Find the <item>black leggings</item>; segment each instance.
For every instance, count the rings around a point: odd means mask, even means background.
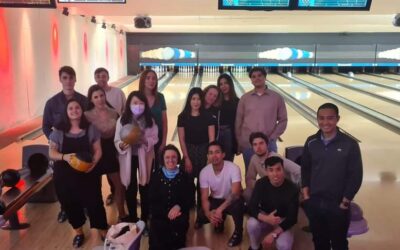
[[[128,209],[129,215],[130,220],[135,222],[138,220],[137,211],[137,201],[136,196],[137,198],[138,185],[137,176],[138,164],[139,164],[137,156],[132,156],[131,167],[132,165],[131,172],[131,181],[126,191],[126,201]],[[149,215],[149,202],[148,191],[149,193],[148,185],[143,186],[139,185],[140,202],[141,210],[141,214],[140,219],[147,223]]]

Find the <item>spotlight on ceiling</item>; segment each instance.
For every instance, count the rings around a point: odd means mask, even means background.
[[[104,29],[108,28],[107,27],[105,22],[103,22],[102,27]]]
[[[92,16],[91,21],[92,23],[96,23],[96,17],[94,16]]]
[[[67,7],[64,7],[62,13],[63,15],[68,16],[69,15],[69,11]]]

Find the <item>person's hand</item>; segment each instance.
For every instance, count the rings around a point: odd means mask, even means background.
[[[272,249],[274,244],[275,239],[274,238],[272,235],[272,233],[269,233],[269,234],[265,236],[262,242],[263,249]]]
[[[180,207],[179,205],[175,205],[175,206],[171,208],[168,214],[168,218],[171,220],[173,220],[180,216],[182,214],[181,211]]]
[[[185,171],[190,174],[192,173],[193,169],[192,163],[190,159],[187,157],[185,157],[184,168],[185,166]]]
[[[213,226],[218,226],[222,221],[223,223],[222,216],[220,216],[218,212],[215,211],[217,210],[211,210],[208,214],[207,216],[211,224],[215,225]]]
[[[73,157],[77,154],[73,153],[69,153],[71,154],[64,154],[62,158],[62,159],[68,163],[69,164],[71,164],[71,160],[72,158]]]
[[[130,145],[124,142],[120,142],[119,147],[120,149],[125,151],[126,150],[128,149]]]
[[[267,214],[266,220],[267,220],[266,222],[271,225],[276,226],[274,225],[278,225],[280,224],[282,220],[281,217],[277,216],[276,215],[277,210],[275,210],[272,212],[268,215]]]
[[[162,153],[166,145],[165,144],[161,144],[158,150],[158,154],[161,155],[162,155]]]

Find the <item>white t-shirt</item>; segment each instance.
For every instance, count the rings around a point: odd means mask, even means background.
[[[112,88],[108,91],[106,91],[106,98],[107,100],[113,107],[118,113],[120,115],[122,114],[126,100],[125,95],[122,90],[116,87],[110,86]]]
[[[201,170],[200,175],[200,188],[210,188],[211,193],[211,197],[219,199],[227,198],[231,192],[232,183],[241,182],[241,175],[240,168],[232,162],[228,161],[224,161],[224,165],[222,171],[216,176],[211,164],[209,164]]]

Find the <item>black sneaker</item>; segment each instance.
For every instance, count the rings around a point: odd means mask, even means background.
[[[68,217],[67,216],[66,212],[62,210],[61,210],[58,215],[57,217],[57,221],[60,223],[62,223],[66,221]]]
[[[223,222],[221,223],[217,226],[214,227],[214,231],[217,233],[223,233],[224,229],[224,223]]]
[[[107,206],[111,205],[113,203],[114,199],[113,194],[112,193],[108,195],[105,202]]]
[[[82,246],[84,242],[85,237],[84,236],[83,234],[80,234],[76,235],[73,239],[73,246],[74,248],[78,248]]]
[[[242,241],[242,233],[240,232],[234,231],[234,232],[228,242],[228,246],[231,247],[233,247],[239,245]]]

